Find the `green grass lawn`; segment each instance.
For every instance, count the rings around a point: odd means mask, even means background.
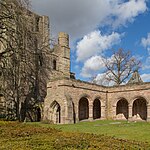
[[[86,122],[80,122],[76,124],[55,125],[51,125],[39,123],[36,124],[39,124],[41,126],[48,126],[53,127],[57,129],[59,129],[63,131],[76,132],[88,133],[99,134],[103,134],[108,136],[112,136],[117,138],[133,140],[140,141],[149,142],[150,144],[150,122],[137,122],[119,121],[102,120],[99,120],[91,122],[84,121]]]
[[[149,130],[150,124],[148,123],[133,123],[110,121],[103,121],[85,122],[81,122],[76,124],[64,125],[53,125],[41,123],[24,123],[12,122],[0,121],[0,150],[100,150],[98,149],[107,150],[146,150],[150,149],[150,143],[148,143],[150,138]]]

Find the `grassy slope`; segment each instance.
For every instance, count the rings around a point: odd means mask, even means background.
[[[136,122],[118,121],[98,120],[99,121],[87,122],[81,122],[77,124],[61,125],[51,125],[51,127],[65,131],[73,132],[74,131],[86,133],[102,134],[119,138],[124,139],[125,139],[148,142],[150,143],[150,123],[148,122]],[[43,124],[39,124],[42,126],[48,126],[50,125]]]
[[[62,132],[62,131],[50,128],[48,127],[64,128],[68,131],[74,130],[75,132],[75,126],[79,132],[79,128],[83,132],[93,132],[97,133],[101,131],[96,127],[99,127],[101,122],[103,125],[100,126],[109,126],[107,122],[106,121],[100,122],[100,121],[93,123],[95,122],[84,122],[74,125],[48,125],[40,123],[31,123],[27,124],[14,122],[6,122],[0,121],[0,150],[53,150],[57,149],[62,150],[83,150],[85,149],[94,150],[102,149],[106,150],[127,149],[127,150],[132,149],[130,150],[139,149],[149,149],[150,145],[148,143],[132,141],[133,140],[123,140],[112,137],[101,135],[73,132],[75,133],[69,132]],[[113,130],[110,125],[109,130]]]

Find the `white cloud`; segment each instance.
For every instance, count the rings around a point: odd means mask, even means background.
[[[131,22],[133,22],[136,16],[138,16],[138,15],[143,13],[147,10],[146,1],[147,0],[129,0],[128,2],[119,4],[117,5],[116,3],[114,6],[113,15],[116,16],[115,20],[116,21],[112,22],[113,27],[117,27],[121,25],[126,25],[126,23]]]
[[[150,33],[148,33],[147,38],[142,37],[144,38],[141,39],[141,43],[143,47],[144,45],[145,49],[146,47],[150,55]]]
[[[123,34],[121,34],[114,32],[112,34],[108,35],[102,35],[100,31],[94,31],[89,34],[84,36],[82,40],[77,43],[77,59],[78,61],[82,61],[87,59],[92,56],[95,55],[101,54],[104,50],[106,50],[110,48],[114,45],[119,43],[121,40],[121,38]]]
[[[148,33],[146,39],[144,36],[141,40],[141,45],[145,48],[147,49],[148,53],[149,56],[147,58],[145,62],[142,67],[143,70],[150,69],[150,64],[149,66],[150,62],[150,33]]]
[[[149,70],[150,68],[150,56],[149,56],[145,59],[147,60],[143,63],[142,68],[144,70]]]
[[[81,75],[84,77],[92,77],[94,75],[96,71],[99,71],[103,70],[104,66],[103,60],[101,59],[104,59],[100,56],[94,56],[92,57],[86,61],[85,62],[81,72]]]
[[[141,77],[144,82],[150,82],[150,74],[142,74]]]
[[[146,0],[131,0],[127,1],[123,0],[105,0],[107,1],[101,0],[32,0],[33,10],[41,14],[48,15],[50,19],[51,28],[51,32],[53,32],[53,34],[57,34],[60,31],[64,31],[71,35],[71,39],[76,39],[82,37],[86,34],[96,29],[97,27],[109,24],[110,26],[117,27],[121,25],[125,25],[128,22],[132,22],[135,18],[137,16],[140,14],[144,13],[147,9],[146,4]]]

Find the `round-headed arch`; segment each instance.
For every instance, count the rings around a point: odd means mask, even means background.
[[[147,101],[144,97],[140,96],[139,96],[135,98],[132,105],[132,116],[138,119],[146,120],[147,118]]]
[[[79,112],[78,117],[79,117],[79,121],[82,120],[90,118],[89,117],[89,102],[87,96],[84,95],[84,97],[80,98],[79,102],[79,106],[78,109],[79,107],[78,114]]]
[[[101,102],[99,97],[98,97],[94,100],[93,105],[93,119],[97,119],[101,118]]]
[[[116,108],[116,116],[120,118],[117,119],[128,119],[128,102],[125,98],[121,98],[117,101]]]

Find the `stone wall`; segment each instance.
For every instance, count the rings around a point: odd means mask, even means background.
[[[45,49],[48,50],[46,49],[50,50],[49,43],[50,36],[49,33],[49,18],[46,16],[41,16],[30,11],[22,8],[22,11],[25,15],[25,21],[28,21],[28,24],[30,28],[28,28],[31,33],[33,34],[32,39],[31,38],[29,39],[23,37],[24,46],[26,46],[26,50],[33,50],[34,47],[37,52],[37,53],[41,54],[41,53],[45,54]],[[2,117],[5,115],[7,115],[9,110],[14,110],[12,109],[14,105],[13,103],[14,103],[11,98],[8,98],[7,94],[5,94],[4,90],[2,90],[5,85],[6,85],[5,81],[2,77],[2,73],[0,71],[0,117]],[[41,87],[40,91],[42,99],[45,95],[46,91],[44,85],[45,82],[40,83]],[[6,41],[2,43],[0,40],[0,52],[1,52],[5,51],[5,47],[6,49],[8,45]],[[12,40],[12,38],[8,33],[7,36],[4,32],[4,37],[6,36],[6,38]],[[7,59],[7,62],[6,67],[8,65],[9,67],[9,61],[10,55]],[[20,105],[24,103],[24,98],[23,98],[18,102],[22,103]],[[14,30],[16,29],[16,24],[13,24],[13,22],[11,22],[13,26]],[[25,95],[30,94],[25,91],[24,93]],[[23,89],[29,88],[29,85],[28,85]],[[12,42],[12,45],[16,43]],[[5,55],[7,56],[7,52]],[[26,56],[25,54],[25,56],[23,55],[25,58]],[[41,73],[42,74],[40,71],[39,74]],[[32,48],[30,47],[32,46]],[[0,63],[2,63],[1,61]],[[45,80],[44,78],[43,80]],[[5,100],[4,98],[5,96]],[[32,45],[31,44],[32,42]]]
[[[93,120],[94,116],[94,111],[96,111],[94,105],[95,100],[99,100],[100,102],[100,117],[96,119],[126,119],[131,120],[136,119],[145,120],[149,120],[150,116],[150,108],[149,104],[150,100],[150,83],[144,83],[139,85],[137,84],[127,85],[116,87],[105,87],[77,80],[73,80],[65,78],[53,81],[51,81],[48,85],[47,96],[44,103],[44,110],[47,112],[44,112],[44,117],[52,120],[56,123],[53,119],[53,117],[49,118],[53,113],[54,109],[51,109],[51,104],[55,101],[59,104],[61,108],[61,112],[60,115],[61,119],[60,123],[74,123],[79,121],[80,120],[84,120],[79,118],[80,110],[80,101],[86,101],[82,98],[87,99],[88,111],[88,120]],[[139,112],[134,112],[134,115],[133,113],[133,109],[140,109],[140,107],[136,102],[137,108],[133,108],[134,102],[139,101],[139,105],[141,105],[140,99],[142,102],[146,102],[146,105],[142,107],[144,111],[140,110],[136,110]],[[123,104],[128,106],[122,106],[121,102],[119,105],[119,100],[123,100]],[[117,114],[117,111],[119,111],[119,114]],[[85,116],[85,121],[87,119]],[[86,106],[85,109],[87,109]],[[127,109],[127,113],[126,110],[124,110]]]
[[[0,93],[0,118],[5,116],[6,114],[6,109],[5,111],[6,103],[4,98]]]
[[[144,83],[142,84],[136,84],[126,85],[118,87],[114,87],[108,88],[108,97],[109,103],[108,112],[108,116],[111,118],[115,118],[116,116],[116,111],[117,103],[118,101],[123,99],[127,101],[128,105],[128,115],[129,119],[132,119],[133,115],[133,106],[135,101],[137,100],[141,100],[141,99],[146,102],[147,112],[147,118],[145,119],[149,120],[150,116],[149,103],[150,105],[150,83]]]

